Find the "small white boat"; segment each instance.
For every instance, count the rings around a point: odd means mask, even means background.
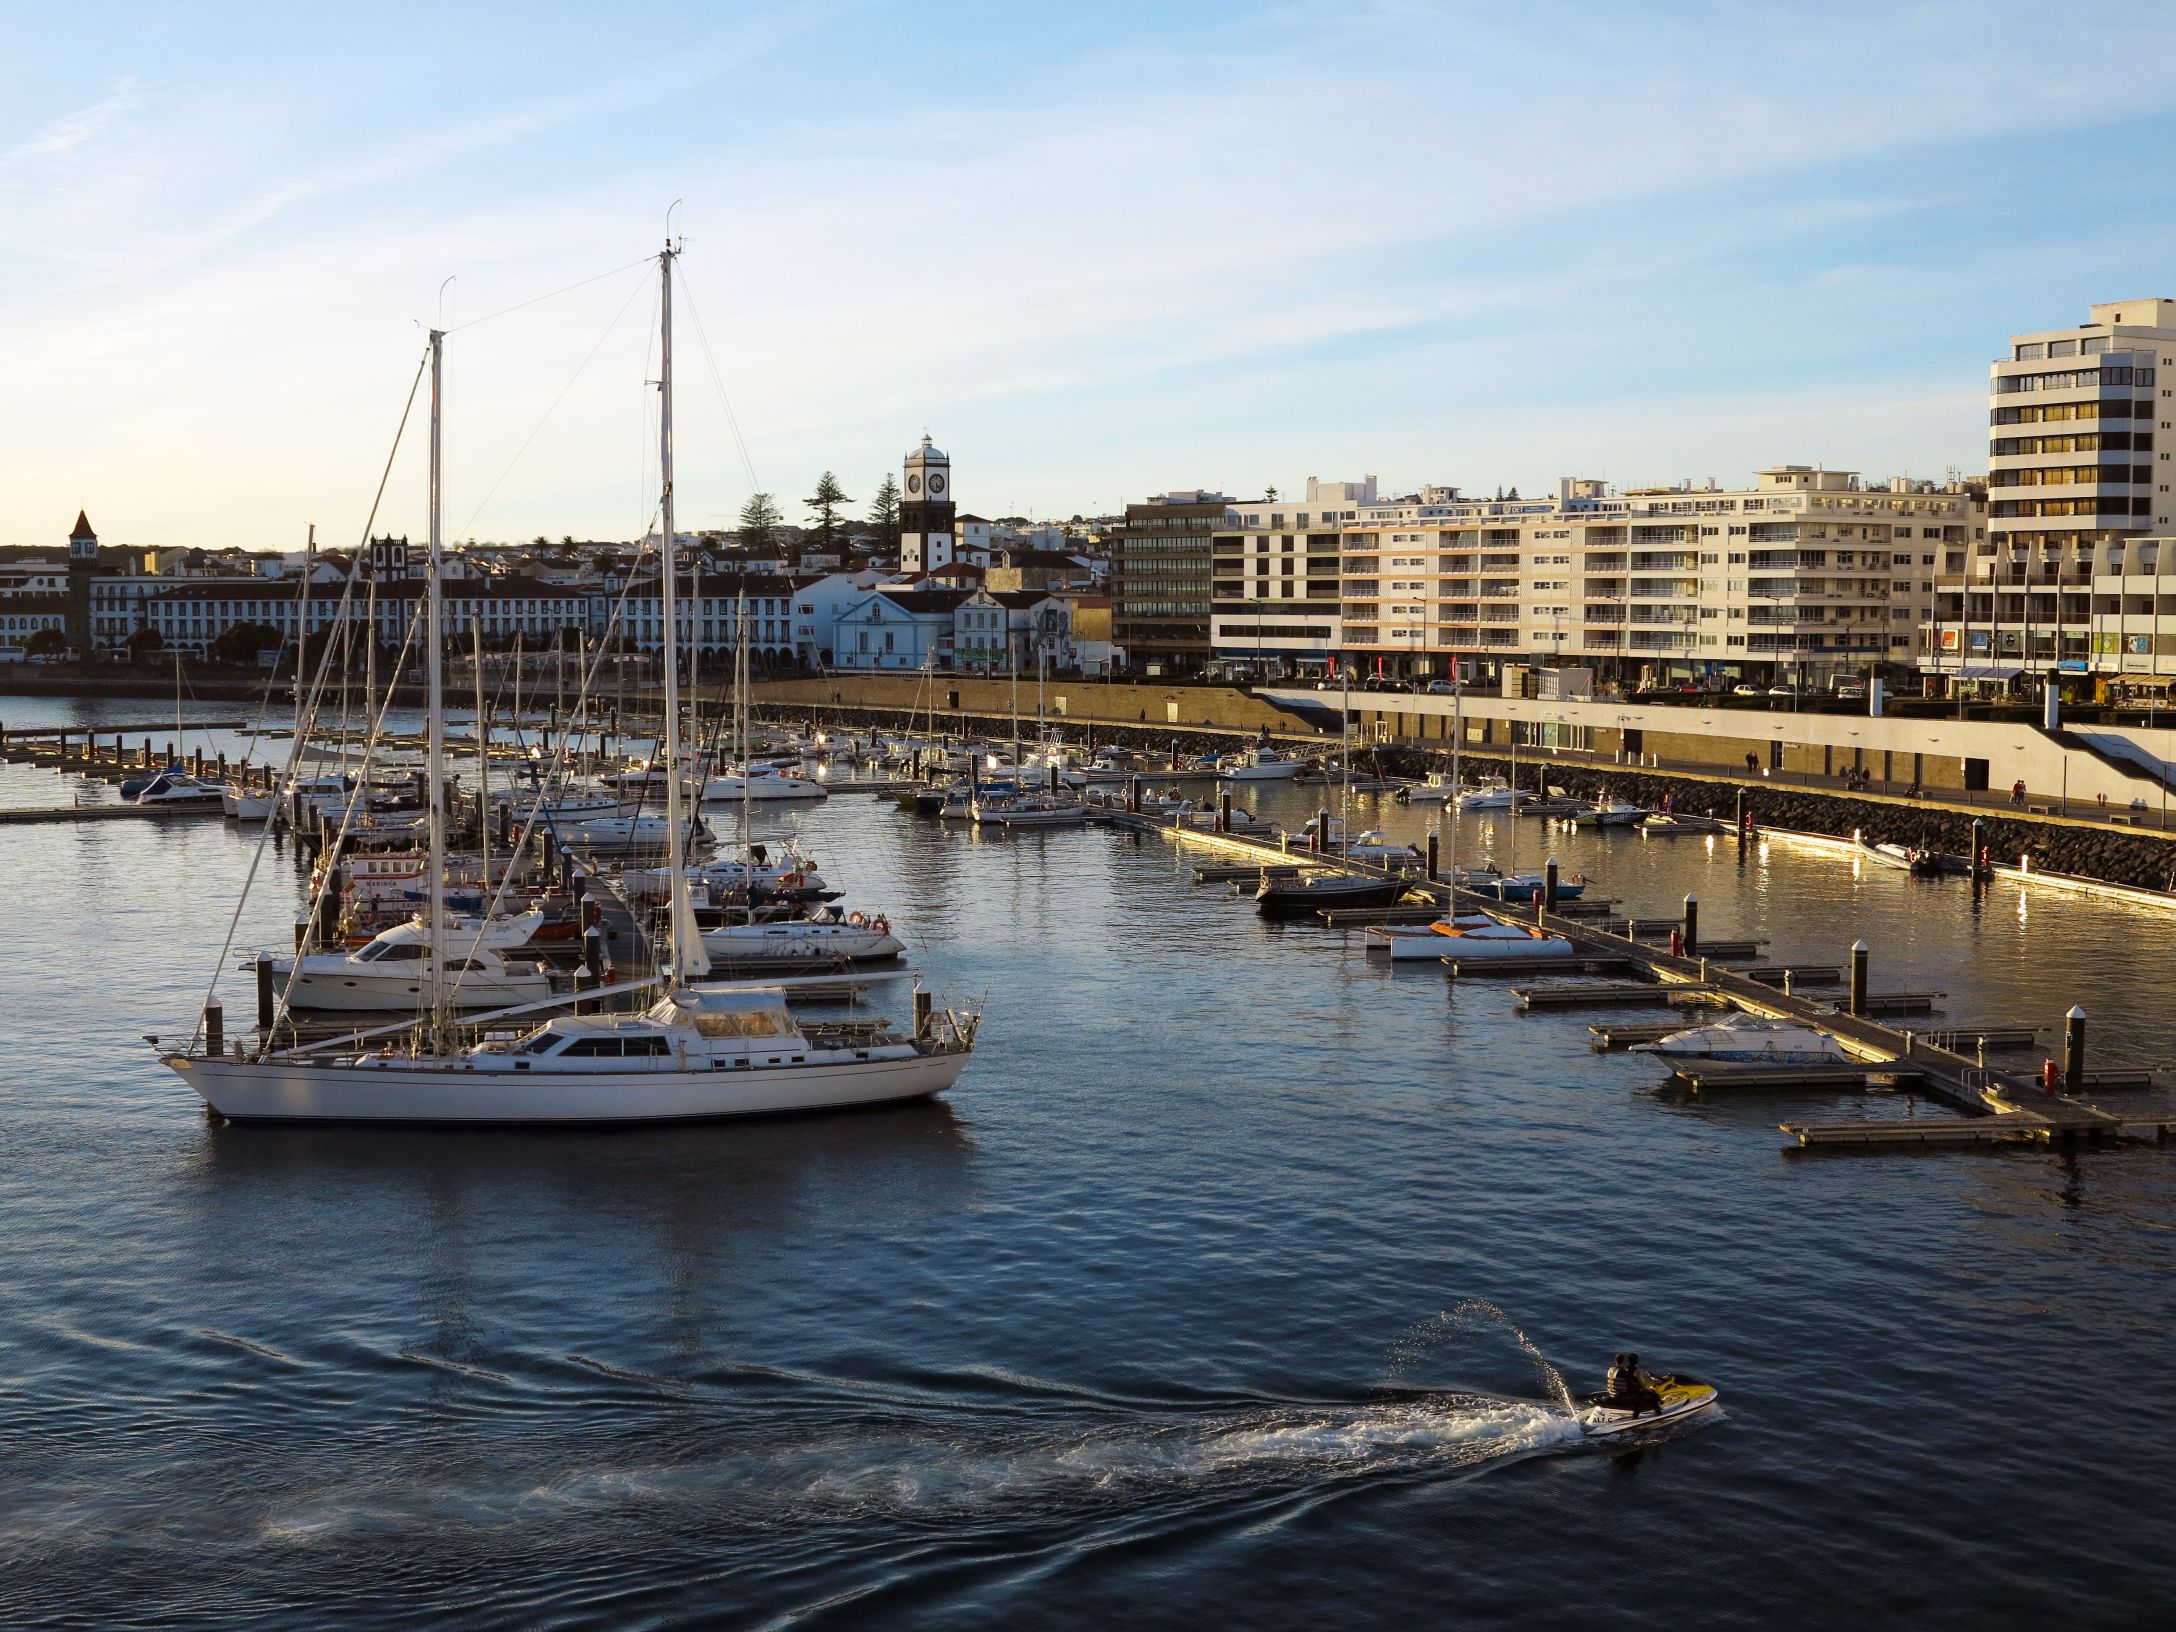
[[[669,820],[663,815],[647,815],[592,817],[551,824],[560,843],[577,846],[655,848],[665,846],[670,833]],[[688,838],[692,842],[708,839],[709,831],[698,815],[689,821]]]
[[[799,967],[863,963],[901,956],[905,949],[885,917],[856,911],[844,914],[828,908],[805,918],[724,926],[703,931],[704,948],[718,972],[775,973]]]
[[[1499,810],[1513,810],[1529,796],[1522,790],[1500,783],[1477,787],[1455,796],[1455,808],[1461,813],[1481,812]]]
[[[1769,1020],[1741,1013],[1704,1025],[1673,1033],[1651,1044],[1635,1045],[1635,1051],[1651,1053],[1670,1061],[1710,1061],[1726,1063],[1809,1064],[1848,1062],[1851,1057],[1835,1038],[1817,1030],[1790,1022]]]
[[[823,783],[811,778],[790,774],[776,765],[757,762],[742,770],[730,770],[708,777],[702,785],[701,798],[706,801],[736,801],[744,799],[758,801],[824,799],[829,792]]]
[[[427,927],[421,918],[387,929],[353,952],[325,952],[274,961],[274,979],[289,990],[289,1002],[296,1010],[411,1011],[430,1001],[427,994],[434,968]],[[542,963],[510,963],[481,936],[458,934],[448,927],[443,982],[446,1006],[456,1010],[486,1010],[546,1000],[552,995],[548,972]]]
[[[1647,807],[1623,802],[1589,803],[1566,819],[1571,825],[1598,828],[1627,828],[1637,826],[1646,820],[1650,813]]]
[[[1400,789],[1395,796],[1404,802],[1437,803],[1453,801],[1463,790],[1447,773],[1432,772],[1422,781]]]
[[[170,771],[156,777],[134,797],[133,803],[140,807],[210,810],[224,808],[224,788],[222,784],[192,776],[184,772]]]
[[[1406,934],[1412,938],[1381,934],[1404,926],[1377,926],[1367,931],[1371,951],[1380,936],[1394,961],[1425,959],[1476,962],[1494,959],[1540,959],[1573,957],[1578,949],[1568,940],[1531,927],[1504,923],[1481,916],[1462,916],[1436,922]]]
[[[1021,794],[1010,798],[986,802],[978,800],[971,807],[971,818],[979,825],[998,825],[1011,828],[1075,826],[1084,823],[1091,812],[1082,801],[1043,794]]]
[[[1351,859],[1389,868],[1401,868],[1420,864],[1425,860],[1422,851],[1413,844],[1394,844],[1379,830],[1367,830],[1339,847],[1342,854]]]
[[[1416,961],[1439,962],[1443,956],[1443,936],[1455,930],[1487,926],[1497,921],[1481,914],[1468,914],[1444,918],[1427,925],[1369,925],[1364,931],[1364,952],[1370,957],[1386,957],[1392,961]]]
[[[1304,761],[1283,754],[1265,745],[1258,745],[1223,762],[1219,773],[1226,779],[1236,781],[1291,780],[1303,767]]]

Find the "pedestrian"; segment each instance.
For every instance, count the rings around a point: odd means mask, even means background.
[[[2025,803],[2027,792],[2027,786],[2024,780],[2020,778],[2014,782],[2011,791],[2011,801],[2013,805],[2022,807]]]
[[[1758,758],[1756,753],[1749,751],[1744,758],[1749,775],[1756,771],[1758,766]]]

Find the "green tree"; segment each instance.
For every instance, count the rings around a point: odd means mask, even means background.
[[[1277,500],[1279,491],[1275,486],[1271,486],[1266,489],[1264,502],[1273,503]]]
[[[894,476],[887,472],[872,499],[868,516],[868,526],[881,545],[896,550],[901,534],[899,486]]]
[[[771,548],[776,542],[777,530],[784,519],[770,493],[756,491],[744,502],[739,515],[739,541],[744,549]]]
[[[827,551],[835,548],[839,523],[838,513],[841,506],[851,502],[841,488],[833,472],[827,470],[821,476],[814,496],[802,502],[815,513],[815,527],[819,543]]]
[[[126,642],[126,648],[133,662],[144,663],[164,649],[163,637],[158,630],[149,626],[142,626],[131,633]]]
[[[46,627],[34,631],[25,642],[24,649],[27,656],[34,657],[57,656],[64,654],[69,649],[65,633],[58,628]]]
[[[243,621],[229,626],[213,640],[212,653],[221,662],[240,665],[255,663],[263,651],[277,645],[281,638],[278,630],[262,622]]]

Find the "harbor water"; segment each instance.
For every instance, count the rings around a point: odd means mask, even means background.
[[[2168,1333],[2176,1299],[2176,1147],[1787,1156],[1779,1120],[1951,1114],[1899,1095],[1677,1101],[1641,1056],[1592,1052],[1584,1013],[1518,1015],[1504,983],[1367,963],[1359,935],[1266,922],[1162,839],[1088,830],[989,836],[848,795],[757,816],[758,836],[796,835],[851,904],[886,911],[944,1000],[988,1003],[979,1051],[943,1101],[852,1115],[608,1133],[213,1127],[143,1037],[186,1035],[212,975],[256,839],[217,818],[0,828],[7,1090],[0,1186],[0,1625],[103,1627],[1404,1627],[2141,1626],[2171,1596]],[[2083,1002],[2098,1064],[2164,1063],[2175,917],[2001,882],[1979,895],[1812,847],[1560,832],[1517,825],[1521,865],[1550,853],[1641,917],[1698,894],[1706,937],[1763,937],[1774,960],[1834,964],[1866,937],[1877,990],[1936,991],[1955,1020],[2049,1025]],[[1559,1405],[1625,1348],[1721,1387],[1721,1415],[1638,1450],[1586,1444]],[[283,945],[304,885],[291,850],[267,850],[235,944]],[[70,783],[10,765],[0,803],[66,803]],[[1367,800],[1354,818],[1418,839],[1439,815]],[[1510,822],[1462,821],[1463,857],[1510,856]],[[9,725],[93,716],[66,704],[3,699]],[[1287,787],[1260,802],[1297,827],[1325,791]]]

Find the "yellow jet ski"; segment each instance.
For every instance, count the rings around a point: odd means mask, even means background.
[[[1719,1403],[1719,1393],[1713,1385],[1681,1372],[1646,1376],[1647,1383],[1660,1398],[1660,1407],[1634,1410],[1614,1402],[1616,1398],[1604,1392],[1587,1395],[1581,1399],[1579,1416],[1589,1438],[1614,1436],[1655,1430],[1707,1411]]]

